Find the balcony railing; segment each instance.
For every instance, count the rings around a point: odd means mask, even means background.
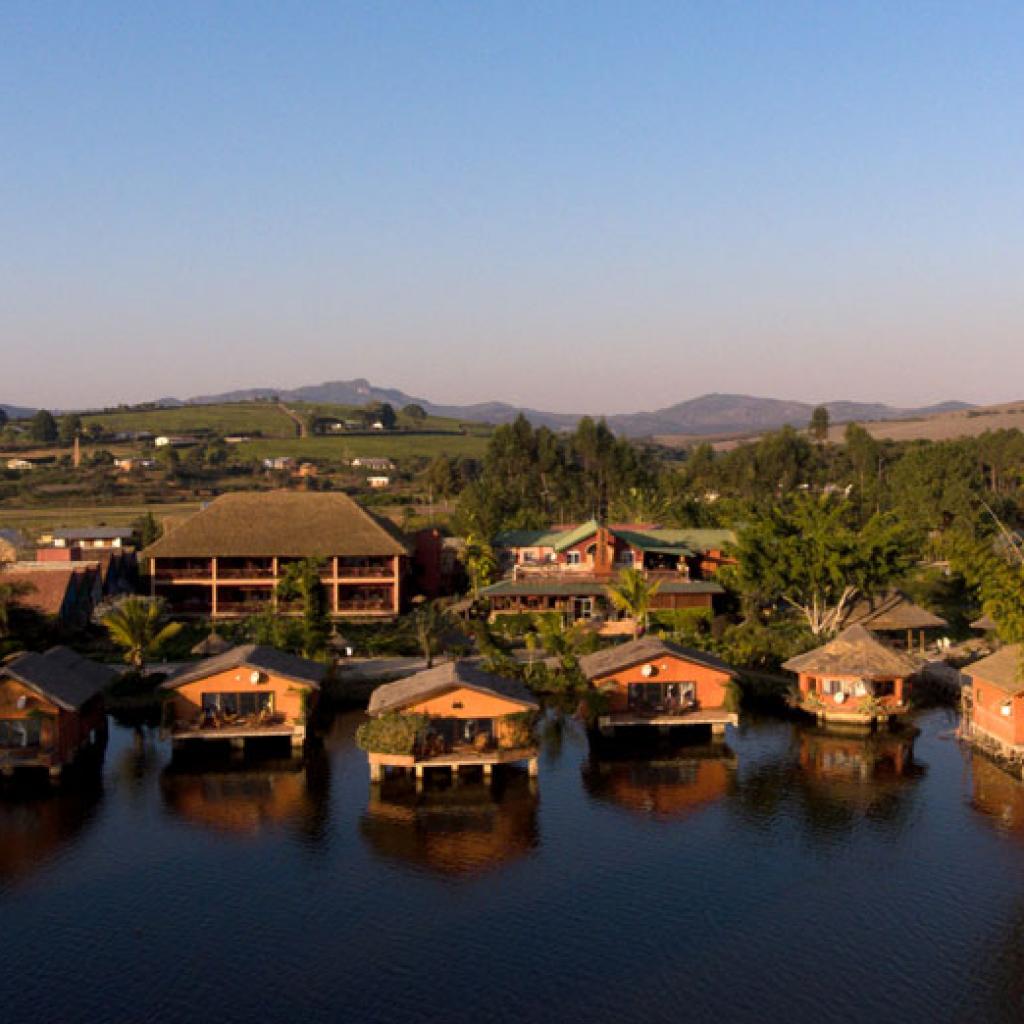
[[[626,568],[634,568],[634,566],[621,563],[616,563],[603,572],[596,572],[593,565],[576,566],[570,565],[514,565],[512,576],[513,580],[530,579],[559,579],[583,582],[605,582]],[[641,569],[646,579],[653,581],[679,582],[691,580],[688,569]]]
[[[339,601],[338,608],[338,612],[363,611],[392,611],[393,607],[391,603],[385,600],[366,599],[368,600],[353,600]]]

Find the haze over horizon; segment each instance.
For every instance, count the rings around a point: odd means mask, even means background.
[[[0,8],[6,59],[0,67],[4,255],[0,264],[0,403],[70,408],[362,377],[446,405],[497,400],[544,410],[614,414],[661,407],[713,391],[816,402],[845,399],[918,407],[952,399],[985,404],[1024,398],[1024,290],[1019,286],[1024,257],[1024,8],[1013,4],[869,4],[847,9],[808,4],[486,5],[448,3],[390,8],[267,3],[77,4],[48,8],[15,1]]]

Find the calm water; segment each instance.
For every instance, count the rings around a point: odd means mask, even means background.
[[[732,735],[724,753],[701,748],[661,749],[647,761],[593,752],[575,723],[547,731],[538,784],[517,776],[490,789],[467,781],[455,788],[391,785],[371,796],[364,759],[351,740],[359,715],[337,718],[321,755],[301,764],[250,760],[213,771],[175,763],[159,740],[113,727],[101,782],[52,796],[0,802],[0,934],[5,956],[0,978],[0,1021],[191,1021],[514,1022],[805,1021],[1018,1021],[1024,1010],[1024,788],[957,748],[951,714],[934,710],[919,717],[916,740],[835,737],[772,718],[751,722]]]

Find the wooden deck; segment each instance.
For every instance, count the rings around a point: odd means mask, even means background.
[[[687,727],[698,726],[711,727],[713,733],[721,733],[727,725],[737,726],[739,714],[719,709],[705,709],[678,713],[656,712],[620,712],[599,716],[598,725],[601,730],[605,730],[623,727]]]
[[[280,724],[263,726],[248,724],[228,725],[206,728],[189,726],[172,728],[169,732],[172,743],[191,741],[229,741],[234,746],[243,745],[246,739],[288,738],[294,746],[301,746],[305,739],[306,733],[305,724]]]
[[[425,770],[429,768],[448,769],[454,776],[462,767],[482,767],[485,778],[489,777],[495,766],[526,762],[531,776],[537,775],[538,750],[535,746],[530,748],[501,749],[482,751],[467,749],[429,757],[419,757],[412,755],[368,753],[371,782],[381,782],[385,768],[412,769],[418,779],[422,779]]]

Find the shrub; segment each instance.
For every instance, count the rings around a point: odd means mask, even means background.
[[[503,728],[499,730],[499,740],[498,744],[500,749],[514,749],[529,746],[532,742],[537,719],[536,712],[529,711],[504,715],[501,721]]]
[[[405,715],[397,713],[387,713],[366,722],[359,726],[356,733],[356,742],[359,748],[370,753],[393,754],[413,754],[417,737],[426,727],[428,719],[426,715]]]

